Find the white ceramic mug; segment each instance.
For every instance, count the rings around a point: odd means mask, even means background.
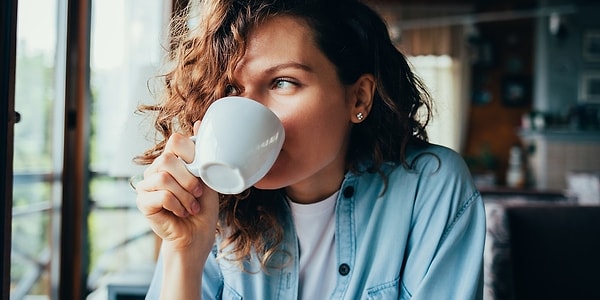
[[[194,139],[196,144],[194,161],[186,165],[187,169],[196,176],[201,178],[207,186],[222,194],[238,194],[255,184],[266,175],[276,160],[282,147],[285,137],[284,129],[280,120],[270,109],[258,102],[244,97],[231,96],[217,100],[209,107],[203,119],[198,132]]]

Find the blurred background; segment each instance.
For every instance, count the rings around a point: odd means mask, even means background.
[[[2,71],[3,125],[2,138],[8,142],[3,154],[3,246],[3,299],[133,299],[143,293],[156,257],[156,240],[135,206],[135,195],[127,180],[144,169],[131,163],[132,157],[148,148],[157,139],[148,116],[136,114],[137,105],[153,103],[162,62],[169,49],[169,19],[187,5],[186,0],[7,0],[2,4]],[[504,211],[506,199],[540,203],[545,201],[594,206],[600,203],[600,4],[590,0],[428,0],[368,1],[386,19],[393,42],[408,57],[415,71],[426,83],[435,100],[435,114],[429,130],[431,141],[454,149],[465,158],[490,210],[497,199],[503,200],[500,210]],[[488,288],[488,299],[512,299],[514,292],[504,293]],[[597,237],[588,237],[597,243]]]

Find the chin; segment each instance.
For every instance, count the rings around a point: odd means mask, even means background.
[[[275,180],[271,180],[269,174],[262,179],[254,185],[254,187],[263,190],[274,190],[278,189],[283,188],[286,186]]]
[[[274,190],[286,187],[290,184],[286,179],[285,181],[283,174],[285,174],[283,165],[279,158],[273,166],[265,176],[254,185],[254,187],[259,189],[266,190]]]

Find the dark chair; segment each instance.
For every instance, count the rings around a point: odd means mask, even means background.
[[[507,219],[509,224],[515,299],[545,299],[600,299],[600,206],[545,205],[532,207],[531,206],[513,207],[507,209]]]

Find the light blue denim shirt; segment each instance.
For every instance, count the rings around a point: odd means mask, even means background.
[[[380,175],[368,173],[359,174],[348,173],[343,181],[336,206],[335,239],[337,263],[337,283],[329,299],[404,299],[443,300],[482,299],[482,272],[485,231],[485,214],[482,200],[461,157],[456,153],[446,148],[433,145],[424,149],[409,152],[407,156],[410,167],[385,165],[384,170],[389,176],[387,187]],[[225,259],[216,259],[217,248],[208,258],[203,275],[202,299],[298,299],[299,249],[291,214],[287,214],[284,225],[286,236],[281,249],[291,255],[280,255],[281,262],[290,261],[284,267],[270,270],[269,274],[260,271],[259,264],[254,256],[245,265],[250,272],[243,272],[233,263]],[[158,299],[163,271],[160,259],[146,299]]]

